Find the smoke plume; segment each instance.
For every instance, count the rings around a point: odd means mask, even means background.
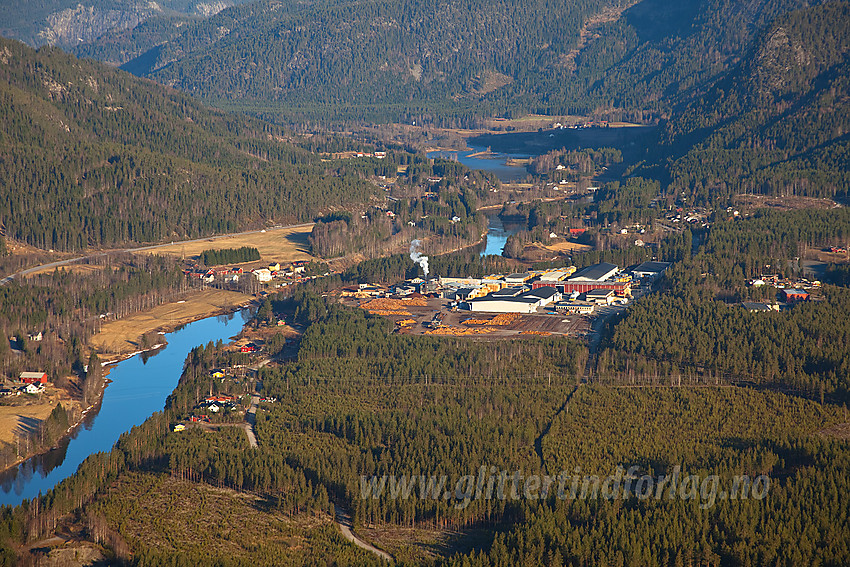
[[[421,267],[426,277],[429,275],[429,267],[428,263],[429,259],[427,256],[422,255],[419,251],[421,244],[420,240],[416,239],[411,242],[410,249],[410,259]]]

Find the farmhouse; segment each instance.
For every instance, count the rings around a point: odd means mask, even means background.
[[[253,269],[253,273],[256,278],[259,282],[270,282],[272,279],[272,274],[270,270],[266,268]]]
[[[24,371],[26,372],[21,372],[19,378],[22,383],[29,384],[37,384],[35,383],[46,384],[47,382],[47,374],[44,372],[32,372]]]

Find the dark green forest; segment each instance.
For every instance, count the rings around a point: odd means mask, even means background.
[[[714,384],[732,382],[779,385],[815,398],[833,397],[845,404],[850,398],[850,358],[847,351],[850,311],[850,294],[846,287],[825,287],[822,301],[805,302],[786,311],[767,313],[749,313],[736,302],[744,300],[775,300],[777,290],[768,286],[761,288],[747,287],[748,280],[767,272],[790,278],[803,274],[800,259],[808,250],[846,241],[850,234],[850,214],[843,208],[824,211],[806,210],[783,213],[763,211],[748,218],[716,221],[694,257],[689,255],[669,272],[663,293],[639,301],[613,329],[608,349],[600,355],[599,379],[623,383],[694,382]]]
[[[323,162],[320,157],[287,141],[285,131],[255,120],[206,109],[191,98],[96,63],[77,60],[52,47],[34,51],[18,43],[0,39],[6,62],[0,69],[3,85],[0,89],[0,175],[5,179],[0,216],[7,236],[46,249],[78,250],[91,246],[110,246],[227,232],[279,222],[310,219],[331,204],[351,204],[367,200],[378,189],[366,180],[363,167],[351,170],[344,161]]]
[[[172,424],[186,418],[207,389],[211,369],[236,364],[246,356],[212,344],[195,349],[165,410],[122,437],[114,451],[89,458],[78,473],[34,504],[2,512],[6,538],[34,540],[53,529],[63,514],[75,509],[104,546],[139,566],[159,563],[188,564],[200,548],[172,532],[172,543],[155,544],[172,520],[150,524],[149,538],[138,537],[142,526],[192,486],[211,486],[254,495],[263,502],[262,531],[281,514],[296,522],[325,517],[337,506],[350,510],[358,527],[441,530],[483,530],[491,534],[478,550],[462,551],[434,560],[441,565],[572,565],[603,564],[706,565],[843,563],[847,558],[848,516],[841,503],[846,487],[847,442],[813,434],[847,420],[845,408],[776,391],[737,387],[613,387],[580,383],[587,352],[582,344],[569,339],[529,339],[497,342],[395,335],[388,321],[306,292],[287,298],[273,298],[272,304],[308,326],[295,359],[262,371],[263,393],[275,400],[263,403],[256,419],[260,449],[250,450],[240,429],[170,431]],[[620,466],[650,475],[669,474],[678,466],[684,475],[717,475],[718,490],[711,494],[659,499],[631,496],[616,499],[572,497],[553,488],[542,498],[471,498],[465,506],[437,497],[392,498],[390,494],[362,499],[360,476],[448,474],[452,481],[483,466],[525,474],[610,475]],[[238,566],[252,558],[260,564],[303,564],[298,551],[270,540],[261,543],[206,547],[207,559]],[[345,564],[370,561],[353,547],[342,545],[331,528],[307,539],[314,558]],[[739,476],[771,478],[765,497],[727,497]],[[432,564],[415,548],[389,538],[383,542],[401,564]],[[234,526],[219,536],[232,541]]]
[[[341,117],[357,120],[470,124],[481,117],[532,114],[593,114],[611,119],[626,118],[642,122],[668,118],[675,104],[688,99],[741,60],[751,43],[774,18],[807,5],[793,0],[759,2],[744,6],[725,0],[695,0],[675,5],[654,0],[645,0],[632,5],[615,1],[488,3],[452,0],[428,3],[350,2],[337,1],[291,5],[262,1],[228,9],[211,18],[184,27],[178,34],[165,25],[147,53],[127,62],[126,68],[233,108],[289,119],[335,120]],[[135,32],[122,32],[120,43],[113,35],[77,48],[78,52],[112,61],[123,59],[116,51],[157,35],[144,24]],[[579,31],[585,25],[590,37],[580,44]]]
[[[242,248],[216,249],[203,250],[200,255],[200,260],[203,265],[208,266],[213,266],[232,263],[242,263],[256,261],[260,261],[260,253],[256,247],[240,247]]]

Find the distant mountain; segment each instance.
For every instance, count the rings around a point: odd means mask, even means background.
[[[219,106],[284,120],[321,120],[414,121],[469,126],[481,117],[544,114],[588,114],[603,118],[653,122],[670,117],[675,106],[705,92],[716,79],[740,62],[761,32],[777,17],[811,3],[803,0],[686,0],[674,3],[663,0],[495,0],[389,0],[290,2],[264,0],[230,8],[202,21],[151,20],[130,30],[108,34],[93,43],[76,47],[77,53],[123,64],[125,69],[199,96]]]
[[[24,3],[7,1],[0,6],[0,35],[22,41],[32,46],[55,45],[68,48],[95,40],[110,31],[132,29],[151,18],[163,17],[202,18],[211,16],[227,7],[246,0],[36,0]]]
[[[248,117],[207,109],[189,96],[98,63],[77,59],[53,47],[36,51],[12,40],[0,39],[0,180],[0,223],[5,235],[43,248],[70,249],[153,241],[220,233],[272,222],[307,220],[327,208],[366,201],[376,188],[363,179],[365,173],[325,162],[317,155],[288,143],[281,129]]]
[[[831,197],[836,193],[845,194],[850,186],[850,2],[831,2],[826,4],[795,11],[778,18],[765,28],[740,63],[722,76],[707,92],[691,101],[668,122],[661,150],[665,156],[672,156],[669,170],[673,189],[693,191],[697,199],[708,200],[743,192]]]

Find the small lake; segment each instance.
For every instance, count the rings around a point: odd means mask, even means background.
[[[163,409],[166,399],[174,390],[182,373],[185,359],[192,348],[213,341],[226,340],[238,334],[251,315],[247,309],[230,314],[212,317],[191,323],[165,336],[168,344],[165,348],[135,356],[109,367],[111,384],[107,384],[99,412],[92,411],[73,436],[46,454],[34,457],[0,475],[0,505],[17,505],[51,489],[59,482],[75,473],[80,464],[91,454],[111,449],[121,434],[144,421],[155,412]]]
[[[528,172],[524,166],[512,166],[506,165],[506,161],[511,158],[524,159],[531,158],[530,154],[514,153],[492,153],[485,157],[474,157],[475,155],[487,151],[487,146],[469,145],[470,150],[456,151],[439,150],[426,153],[427,157],[448,159],[458,161],[471,169],[487,171],[495,174],[501,182],[506,183],[524,181]]]

